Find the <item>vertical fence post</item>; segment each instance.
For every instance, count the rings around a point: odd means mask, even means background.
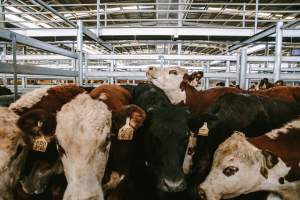
[[[77,35],[77,50],[79,55],[78,60],[79,79],[79,85],[82,86],[83,84],[83,25],[82,21],[78,20],[80,21],[77,21],[78,28]]]
[[[209,87],[209,78],[205,78],[204,90],[205,89],[206,91]],[[211,70],[209,69],[210,67],[210,61],[207,61],[207,62],[205,66],[205,72],[207,73]]]
[[[240,72],[239,78],[240,76],[239,80],[239,84],[241,89],[246,89],[246,78],[247,62],[247,47],[246,49],[245,47],[241,49],[240,60],[240,67],[239,74]]]
[[[17,100],[18,90],[17,76],[16,67],[16,62],[17,64],[16,57],[16,35],[15,33],[11,33],[10,37],[11,37],[12,52],[13,60],[13,70],[14,74],[13,72],[14,89],[14,101],[16,101]]]
[[[275,58],[274,71],[273,70],[274,79],[273,77],[274,82],[280,80],[281,62],[282,41],[283,23],[282,21],[278,22],[277,21],[276,28],[276,39],[275,54]]]
[[[7,53],[6,49],[6,45],[4,42],[3,47],[3,51],[1,60],[2,62],[6,62],[6,56],[7,55],[6,51]],[[7,86],[7,81],[6,74],[3,74],[2,77],[4,87],[5,86]]]
[[[85,53],[84,56],[84,63],[85,69],[84,73],[85,81],[85,85],[88,85],[88,79],[89,81],[88,76],[88,53]]]
[[[230,71],[230,62],[228,59],[226,62],[226,73],[229,73]],[[228,87],[229,87],[229,78],[226,78],[225,81],[225,86]]]

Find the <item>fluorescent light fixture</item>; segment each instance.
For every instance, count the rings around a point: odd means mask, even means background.
[[[285,18],[285,19],[290,20],[294,19],[296,17],[294,16],[288,16],[286,17]]]
[[[222,8],[220,7],[208,7],[207,11],[208,10],[215,11],[221,11]]]
[[[10,14],[6,14],[5,17],[11,21],[15,21],[15,25],[16,23],[19,27],[20,25],[27,28],[39,28],[41,27],[37,25],[29,22],[23,22],[19,23],[18,21],[23,21],[25,20],[17,16]]]

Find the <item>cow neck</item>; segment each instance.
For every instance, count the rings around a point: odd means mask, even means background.
[[[249,138],[246,140],[258,148],[264,150],[268,150],[270,151],[282,159],[287,166],[292,168],[291,169],[285,178],[289,181],[300,180],[300,165],[299,167],[300,159],[300,150],[299,146],[300,142],[300,128],[287,128],[287,130],[280,129],[275,132],[275,137],[270,137],[266,135],[258,136],[260,137]]]

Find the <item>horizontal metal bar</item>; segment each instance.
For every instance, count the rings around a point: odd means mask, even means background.
[[[89,54],[87,59],[96,60],[107,60],[105,59],[112,60],[162,60],[160,59],[169,60],[197,60],[210,61],[214,60],[223,61],[227,60],[232,61],[236,61],[236,56],[216,55],[204,55],[206,56],[198,55],[161,55],[157,54],[145,55],[122,55],[102,54],[104,55]]]
[[[273,78],[273,74],[246,74],[246,79],[261,79],[265,78],[272,79]]]
[[[221,73],[213,73],[207,72],[206,74],[205,72],[203,77],[206,78],[237,78],[237,73],[227,73],[229,72]]]
[[[275,33],[276,31],[276,25],[274,25],[270,27],[262,31],[261,31],[247,39],[237,44],[235,44],[229,47],[228,51],[230,52],[238,49],[242,47],[247,45],[264,38]],[[300,20],[299,19],[287,23],[283,25],[283,29],[287,28],[296,24],[300,22]],[[261,23],[264,20],[260,20]]]
[[[224,36],[229,37],[240,36],[244,36],[248,37],[254,34],[253,29],[247,28],[222,28],[186,27],[139,27],[141,28],[133,27],[103,27],[99,30],[101,31],[101,36],[174,36],[175,34],[179,36]],[[11,31],[31,37],[69,37],[73,37],[77,36],[77,29],[72,29],[64,28],[56,29],[50,28],[52,29],[41,28],[43,29],[10,29]],[[300,37],[300,30],[283,30],[283,37]],[[94,29],[88,29],[95,34],[97,30],[93,28]],[[274,38],[274,35],[269,36]],[[258,31],[262,31],[259,28]]]
[[[115,72],[106,71],[104,72],[88,72],[87,75],[89,77],[100,77],[98,78],[103,77],[141,77],[146,78],[146,73],[144,72],[119,72],[113,71]]]
[[[140,5],[138,6],[145,5],[170,5],[171,3],[147,3],[149,2],[141,3],[132,3],[122,2],[120,3],[101,3],[100,6],[105,6],[103,5],[112,6],[117,6],[136,5]],[[218,5],[223,6],[221,5],[232,6],[242,6],[245,4],[243,3],[221,3],[223,2],[217,3],[208,3],[202,2],[204,3],[192,3],[193,6],[199,5],[201,6],[210,5],[214,5],[214,6]],[[95,6],[98,4],[94,3],[87,3],[85,4],[49,4],[49,6],[54,7],[74,7],[91,6]],[[300,4],[300,3],[261,3],[258,5],[263,6],[299,6]],[[27,5],[21,4],[12,4],[9,6],[20,7],[36,7],[39,5],[29,4],[25,4]],[[173,5],[190,5],[190,3],[181,2],[179,3],[172,2],[172,6]],[[245,3],[246,6],[255,6],[255,3]]]
[[[32,65],[21,65],[17,64],[16,67],[16,72],[19,74],[39,75],[60,76],[66,76],[73,77],[78,76],[78,72],[72,71],[63,70],[50,68],[41,67],[37,67]],[[13,64],[8,63],[4,63],[0,62],[0,73],[6,73],[10,74],[14,73],[13,66]]]
[[[108,44],[104,44],[103,45],[104,41],[98,37],[97,36],[96,34],[85,27],[83,25],[83,33],[88,36],[88,37],[92,39],[98,43],[102,46],[110,51],[114,50],[113,49],[112,45]]]
[[[18,61],[21,60],[33,60],[31,61],[40,60],[47,60],[51,61],[56,60],[69,60],[73,59],[65,56],[57,55],[17,55],[17,59]],[[13,59],[11,55],[6,55],[4,59],[9,61]]]
[[[2,29],[0,31],[0,38],[11,41],[11,34],[16,34],[16,39],[17,43],[23,44],[29,46],[43,50],[57,54],[62,55],[73,58],[78,58],[78,56],[76,53],[60,48],[54,46],[49,44],[32,38],[16,33],[14,33],[8,30]]]

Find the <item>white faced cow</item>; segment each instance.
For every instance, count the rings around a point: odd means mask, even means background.
[[[14,112],[7,109],[8,108],[0,107],[0,178],[1,176],[0,183],[0,199],[13,199],[13,190],[16,185],[20,175],[22,167],[26,159],[27,151],[24,147],[21,132],[19,128],[18,128],[16,124],[18,117]]]
[[[300,118],[284,126],[283,128],[274,130],[262,136],[247,139],[242,132],[236,132],[222,144],[218,148],[215,153],[212,168],[207,178],[198,188],[198,193],[201,199],[212,200],[226,199],[257,191],[272,191],[282,196],[286,200],[296,200],[300,199],[300,122]]]
[[[108,157],[110,146],[110,141],[109,141],[111,125],[111,119],[112,115],[106,104],[101,101],[92,99],[91,95],[83,93],[77,96],[71,101],[63,106],[57,115],[57,122],[56,135],[60,148],[63,152],[62,159],[64,169],[68,184],[67,188],[64,195],[64,200],[104,200],[101,184]]]
[[[150,67],[146,74],[148,79],[149,80],[155,85],[163,90],[169,98],[172,103],[173,104],[177,104],[181,102],[185,102],[186,98],[186,94],[185,91],[180,90],[180,86],[183,79],[184,75],[188,73],[186,69],[178,67],[157,68]]]

